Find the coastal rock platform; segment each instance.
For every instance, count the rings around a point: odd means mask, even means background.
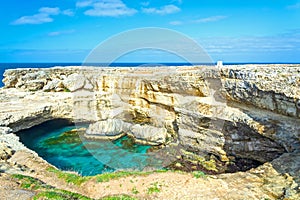
[[[225,66],[217,69],[211,66],[135,68],[58,67],[45,69],[23,69],[7,70],[4,75],[4,88],[0,88],[0,182],[11,182],[10,190],[18,190],[18,184],[11,174],[20,174],[36,178],[44,183],[56,188],[73,192],[97,199],[107,196],[125,194],[141,199],[300,199],[300,65],[281,65],[257,65]],[[169,171],[162,173],[155,172],[141,176],[130,176],[101,183],[92,178],[85,181],[79,186],[65,181],[52,171],[47,170],[51,165],[23,145],[15,133],[53,119],[66,119],[73,123],[90,122],[85,137],[117,137],[124,134],[133,137],[136,141],[155,146],[160,149],[173,147],[180,148],[174,156],[171,166],[175,169],[189,172],[175,172]],[[200,170],[208,174],[200,178],[193,176],[192,170]],[[148,194],[146,190],[154,185],[159,188],[159,192]],[[24,195],[32,196],[35,191],[30,191]],[[4,195],[4,190],[1,186],[0,193]],[[132,187],[139,191],[132,193]]]

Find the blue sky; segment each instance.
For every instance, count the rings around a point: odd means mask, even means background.
[[[300,0],[254,0],[250,1],[230,0],[149,0],[140,1],[132,0],[30,0],[23,1],[17,0],[2,0],[0,10],[0,62],[82,62],[91,50],[101,42],[114,35],[127,30],[146,27],[156,27],[165,28],[181,32],[195,40],[204,48],[214,61],[221,60],[225,62],[300,62]],[[121,61],[132,62],[152,61],[161,62],[167,62],[178,61],[172,56],[166,56],[157,52],[145,52],[125,56]]]

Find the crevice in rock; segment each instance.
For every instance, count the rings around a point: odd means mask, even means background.
[[[282,154],[287,152],[283,146],[277,140],[277,142],[263,134],[259,133],[252,127],[250,127],[245,123],[227,121],[223,122],[223,129],[217,132],[215,125],[221,122],[219,122],[209,118],[203,124],[201,119],[190,116],[185,121],[181,121],[179,127],[180,131],[178,131],[180,143],[182,144],[182,149],[185,149],[188,153],[184,153],[182,157],[170,165],[170,169],[175,169],[187,171],[201,170],[210,174],[231,173],[241,171],[246,171],[252,168],[256,168],[266,162],[269,162],[277,158]],[[210,144],[214,147],[222,144],[222,137],[224,140],[224,145],[220,146],[225,152],[226,157],[219,151],[213,148],[210,148]],[[190,121],[198,125],[189,130],[183,130],[182,127],[188,127]],[[210,126],[211,123],[215,126]],[[267,132],[270,129],[266,129]]]
[[[73,124],[75,123],[70,120],[69,119],[57,118],[58,119],[54,119],[46,120],[43,122],[35,126],[20,130],[22,132],[28,132],[29,135],[30,133],[30,129],[34,128],[37,129],[49,129],[49,127],[54,128],[52,129],[60,128],[71,125],[75,125]],[[17,132],[17,136],[18,134],[20,132]]]
[[[248,159],[252,159],[264,163],[272,160],[278,157],[282,154],[286,152],[284,148],[280,145],[274,141],[258,133],[246,125],[245,124],[237,123],[234,125],[230,122],[225,122],[223,131],[225,138],[225,142],[224,149],[228,156],[233,156]]]

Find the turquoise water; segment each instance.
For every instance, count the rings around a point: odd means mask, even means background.
[[[87,140],[82,137],[82,132],[74,131],[78,126],[70,124],[63,120],[54,120],[18,133],[20,139],[24,145],[38,153],[41,157],[60,169],[75,171],[84,176],[100,174],[106,172],[112,172],[116,170],[141,170],[146,167],[148,162],[152,162],[147,153],[147,151],[151,146],[135,144],[130,138],[126,137],[113,141],[95,140]]]

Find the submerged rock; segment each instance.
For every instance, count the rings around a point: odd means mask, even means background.
[[[56,145],[73,144],[79,145],[83,142],[82,141],[80,137],[80,130],[75,129],[73,130],[67,131],[54,138],[49,138],[46,140],[44,142],[46,146]]]

